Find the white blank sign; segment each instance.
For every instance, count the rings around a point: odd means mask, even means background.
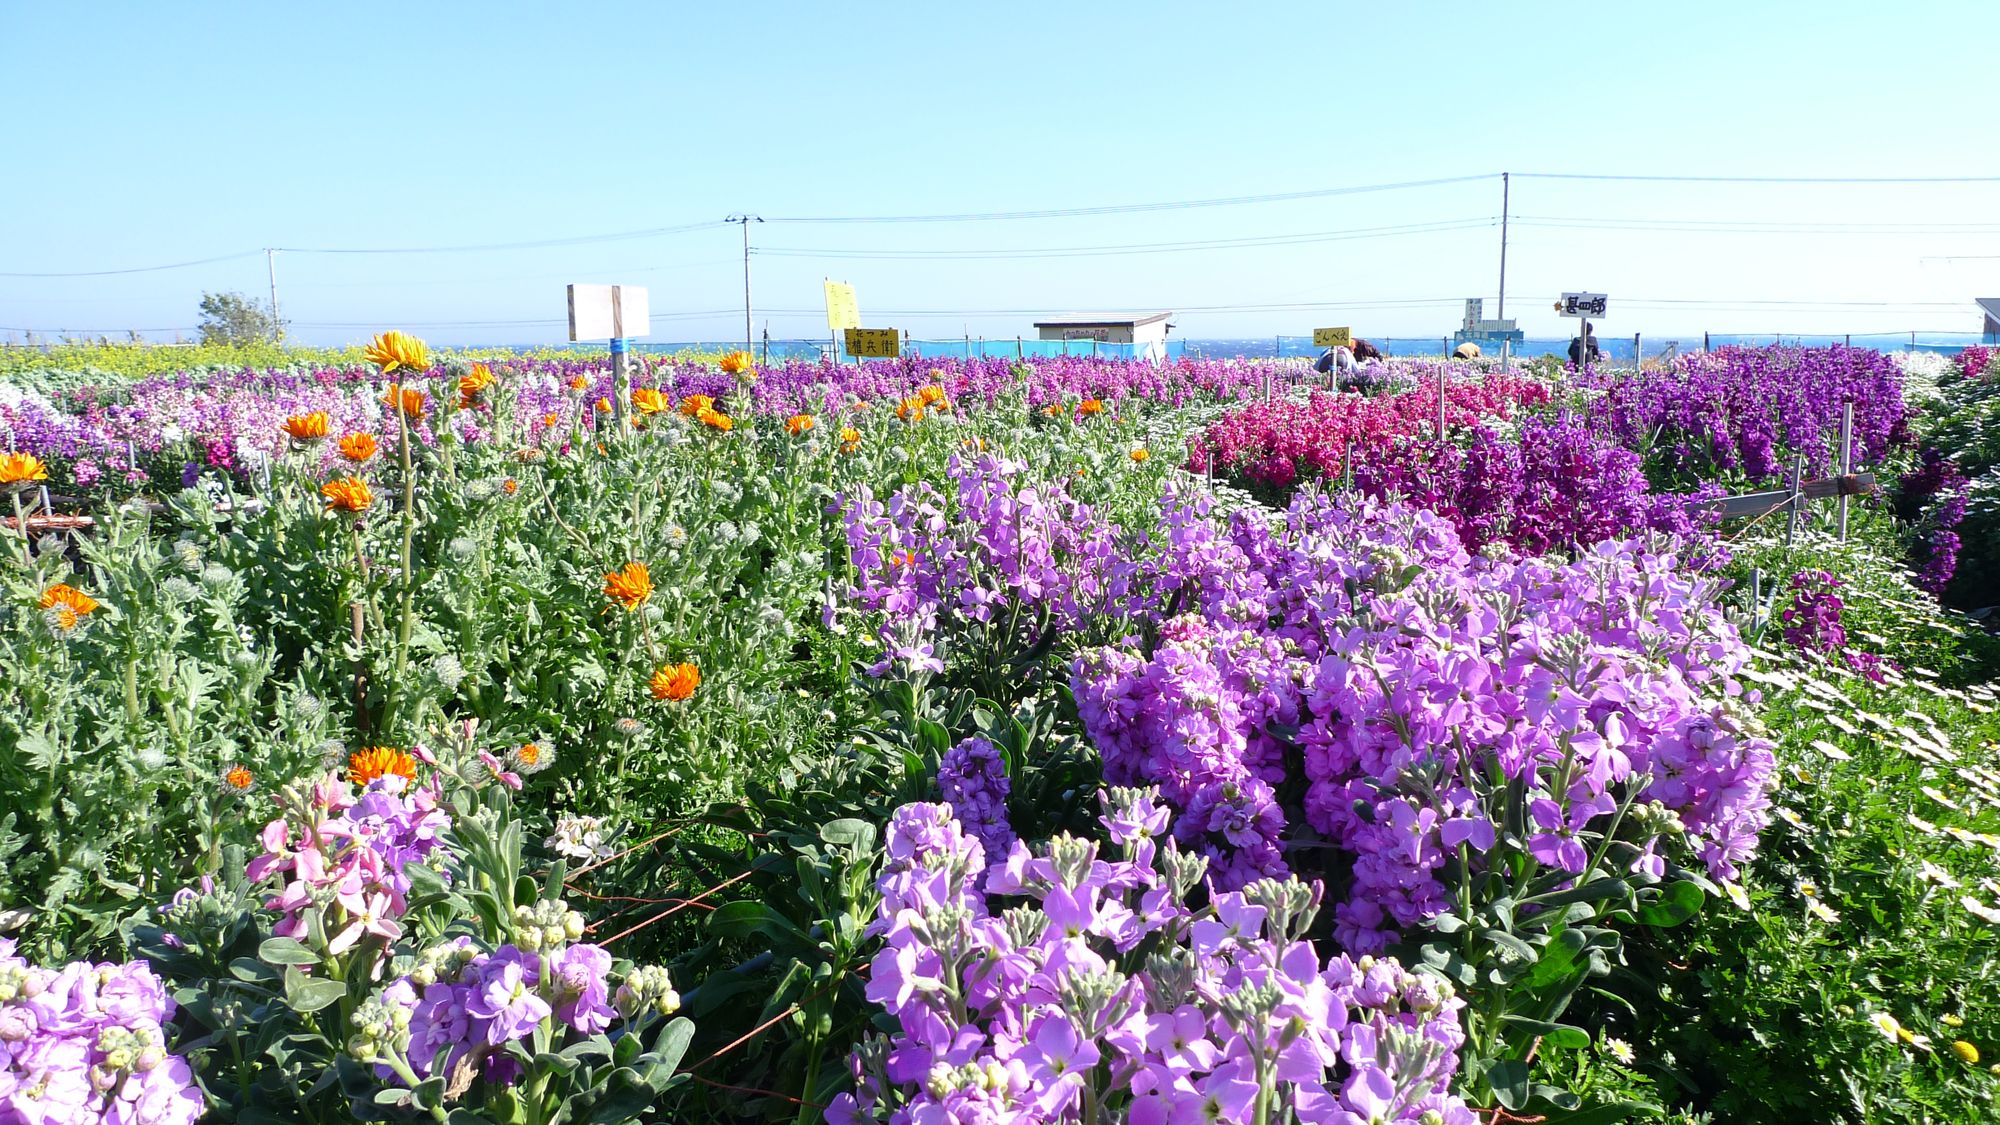
[[[569,337],[570,341],[605,340],[650,335],[648,291],[645,287],[592,284],[573,284],[568,287]]]

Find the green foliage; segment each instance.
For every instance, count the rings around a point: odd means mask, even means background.
[[[236,292],[210,293],[205,292],[200,303],[201,322],[199,326],[201,343],[237,347],[257,342],[280,342],[283,335],[283,324],[273,306],[258,303]]]

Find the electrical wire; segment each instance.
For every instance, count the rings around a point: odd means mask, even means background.
[[[2000,176],[1922,177],[1836,177],[1659,175],[1592,173],[1511,172],[1511,178],[1518,179],[1578,180],[1646,182],[1723,183],[1791,184],[1937,184],[1960,183],[2000,183]]]
[[[793,216],[771,217],[766,221],[778,223],[917,223],[995,221],[1077,217],[1269,203],[1419,188],[1498,179],[1500,174],[1495,172],[1442,178],[1306,190],[1302,191],[1187,200],[1019,211],[865,216]]]
[[[91,271],[55,272],[0,272],[0,277],[29,278],[96,277],[143,273],[171,270],[254,257],[263,252],[258,249],[196,260],[151,266]]]
[[[723,219],[674,226],[554,239],[498,243],[421,247],[354,248],[277,247],[272,248],[283,253],[384,255],[477,252],[558,247],[658,237],[720,227],[728,224]]]
[[[855,248],[752,247],[752,256],[888,260],[980,260],[1131,255],[1293,245],[1483,228],[1499,225],[1498,215],[1369,228],[1174,242],[1004,249],[994,248],[947,250],[875,250]]]

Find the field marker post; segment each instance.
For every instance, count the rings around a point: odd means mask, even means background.
[[[1842,478],[1851,475],[1852,467],[1851,440],[1853,416],[1853,402],[1844,402],[1839,436],[1840,444],[1839,472]],[[1850,498],[1844,485],[1837,503],[1837,528],[1839,539],[1844,543],[1847,538]]]
[[[1446,422],[1446,377],[1448,373],[1448,362],[1440,364],[1439,373],[1438,416],[1438,436],[1440,443],[1444,442]]]
[[[1786,544],[1788,549],[1793,545],[1801,511],[1803,506],[1803,497],[1801,490],[1803,463],[1803,452],[1796,452],[1791,480],[1791,495],[1787,503],[1789,508],[1786,535]]]

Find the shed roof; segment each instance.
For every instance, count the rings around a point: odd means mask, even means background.
[[[1170,311],[1139,313],[1082,313],[1057,316],[1034,322],[1034,327],[1109,327],[1146,325],[1165,320],[1174,314]]]
[[[1976,298],[1976,303],[1986,315],[1996,321],[2000,321],[2000,297]]]

